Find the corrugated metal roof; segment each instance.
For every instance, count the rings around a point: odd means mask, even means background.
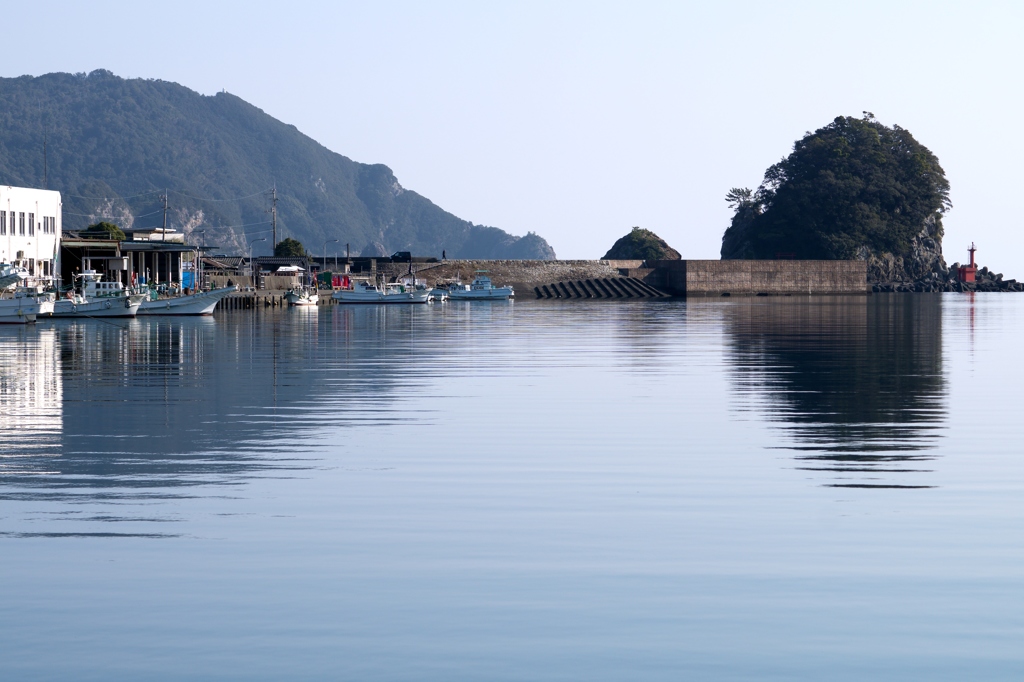
[[[121,243],[122,252],[191,252],[195,250],[194,247],[179,243],[169,242],[135,242],[127,241]]]
[[[222,257],[218,258],[212,257],[204,257],[202,260],[206,267],[229,269],[235,269],[242,265],[244,259],[240,257]]]
[[[115,240],[87,239],[71,239],[63,238],[60,243],[61,247],[76,248],[94,248],[117,249],[120,243],[119,241]]]
[[[304,265],[307,259],[303,257],[257,257],[253,259],[257,264],[262,265]]]

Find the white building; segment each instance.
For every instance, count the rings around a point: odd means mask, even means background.
[[[55,191],[5,186],[0,186],[0,262],[21,264],[32,276],[49,277],[56,275],[62,224],[62,205],[60,192]]]

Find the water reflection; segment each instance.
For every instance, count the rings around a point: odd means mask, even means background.
[[[720,377],[723,363],[734,386],[734,407],[783,431],[785,447],[796,452],[800,467],[832,486],[923,487],[945,414],[939,297],[927,296],[877,296],[869,298],[748,300],[728,302],[574,306],[523,305],[379,306],[232,312],[209,319],[68,320],[0,330],[0,498],[5,504],[0,533],[10,535],[169,536],[185,532],[183,498],[210,500],[240,496],[254,478],[306,476],[309,470],[342,462],[349,442],[378,444],[375,433],[355,429],[431,423],[440,417],[438,378],[472,377],[474,385],[535,374],[537,387],[562,372],[604,371],[610,385],[643,374],[656,381],[691,371],[706,378]]]
[[[306,476],[309,469],[335,465],[353,428],[409,425],[434,421],[439,409],[422,399],[442,372],[468,373],[481,380],[494,374],[508,358],[493,351],[516,323],[511,303],[498,305],[376,306],[226,312],[211,318],[141,318],[131,321],[59,320],[11,333],[20,336],[4,345],[11,386],[46,380],[57,389],[46,392],[49,402],[25,402],[23,389],[0,393],[0,408],[12,414],[30,405],[34,419],[44,427],[34,441],[18,430],[9,440],[21,449],[17,467],[0,471],[0,498],[23,509],[0,527],[0,534],[168,536],[180,532],[173,523],[183,519],[179,500],[245,495],[244,487],[255,478]],[[547,314],[522,327],[534,334],[536,322],[558,328],[563,321]],[[324,464],[324,453],[329,447],[332,461]]]
[[[732,379],[739,392],[737,410],[753,410],[784,429],[791,441],[787,448],[797,451],[801,469],[832,474],[827,485],[846,487],[930,487],[925,474],[942,431],[946,410],[942,356],[940,296],[881,295],[872,297],[759,299],[729,304],[725,314]]]
[[[51,330],[37,330],[32,326],[4,326],[0,332],[0,476],[4,476],[49,469],[48,461],[57,453],[56,447],[63,421],[63,409],[61,365],[57,360],[57,335]]]
[[[0,469],[0,500],[21,505],[21,522],[5,523],[0,534],[24,536],[171,536],[179,532],[166,524],[180,520],[173,503],[184,498],[227,496],[254,477],[291,476],[321,464],[307,444],[335,426],[388,422],[403,349],[410,350],[415,327],[408,317],[343,316],[322,331],[318,312],[299,309],[256,315],[245,311],[211,318],[142,318],[132,321],[53,321],[8,332],[0,346],[0,414],[3,418]],[[372,326],[386,325],[388,334],[374,333]],[[325,344],[321,332],[335,336]],[[33,504],[48,511],[33,511]]]

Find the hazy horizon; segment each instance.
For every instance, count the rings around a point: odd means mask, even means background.
[[[560,258],[598,258],[633,224],[654,230],[687,258],[716,258],[730,213],[723,196],[733,186],[757,187],[766,168],[790,152],[794,140],[840,116],[872,111],[884,125],[900,124],[937,155],[951,183],[952,210],[945,218],[944,252],[948,263],[965,259],[968,243],[977,242],[979,261],[1011,277],[1023,277],[1024,235],[1004,226],[1012,213],[1014,156],[1024,142],[1006,134],[1020,95],[1012,87],[1022,10],[1003,2],[963,8],[952,4],[866,3],[856,12],[809,3],[700,5],[650,3],[637,6],[520,3],[504,6],[297,3],[285,14],[264,2],[218,6],[184,2],[171,11],[111,2],[47,11],[21,6],[8,9],[9,26],[46,26],[36,50],[9,50],[0,74],[6,77],[108,69],[119,76],[166,79],[207,95],[226,89],[352,160],[389,165],[401,183],[461,218],[521,235],[532,230],[549,240]]]

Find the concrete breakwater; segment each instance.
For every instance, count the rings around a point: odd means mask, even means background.
[[[414,268],[414,272],[431,284],[454,279],[460,275],[463,282],[469,282],[476,270],[486,270],[496,284],[512,284],[520,297],[575,299],[582,298],[602,298],[613,299],[670,296],[720,296],[868,294],[866,261],[730,260],[674,260],[645,262],[637,260],[520,261],[482,261],[451,261]]]
[[[485,271],[496,285],[512,285],[518,296],[534,296],[534,287],[561,281],[569,281],[604,278],[615,278],[624,276],[624,269],[639,268],[643,262],[639,260],[618,261],[612,260],[448,260],[439,263],[423,264],[413,264],[413,270],[417,277],[432,285],[444,283],[458,279],[467,284],[472,281],[477,271]],[[408,272],[408,265],[388,264],[388,275],[399,276]]]
[[[411,269],[418,279],[432,286],[458,280],[468,284],[479,271],[485,271],[496,285],[513,285],[519,298],[633,300],[665,297],[868,294],[866,261],[724,260],[680,260],[644,262],[637,260],[452,260],[438,263],[411,263]],[[257,290],[240,292],[224,299],[218,309],[243,309],[268,308],[286,305],[283,291]],[[409,274],[410,263],[382,263],[373,272],[391,280]],[[320,306],[336,303],[325,290],[321,295]]]
[[[809,295],[866,294],[871,291],[867,279],[867,262],[857,260],[672,260],[648,262],[649,270],[644,276],[645,282],[673,295],[689,297],[732,296]]]
[[[670,296],[637,278],[626,276],[562,281],[548,285],[541,285],[534,287],[534,293],[538,299],[558,298],[563,299],[634,299],[665,298]]]

